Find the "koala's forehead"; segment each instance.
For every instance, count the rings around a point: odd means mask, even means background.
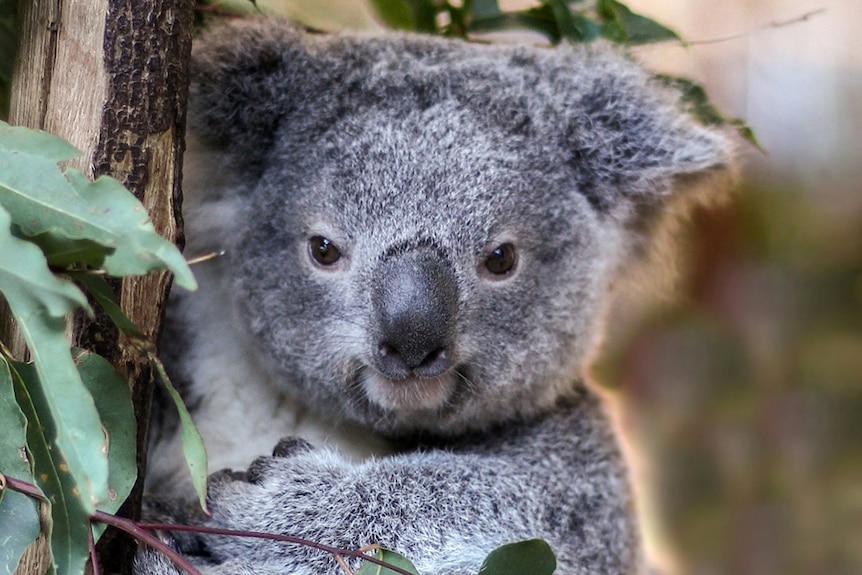
[[[524,138],[482,125],[474,116],[448,101],[428,108],[397,112],[387,108],[373,107],[342,118],[321,136],[297,149],[294,143],[283,146],[270,167],[271,174],[289,174],[280,182],[287,187],[276,200],[284,209],[306,220],[299,225],[322,222],[348,233],[372,230],[379,236],[418,235],[456,237],[476,244],[495,240],[499,234],[523,234],[527,230],[558,235],[564,222],[572,222],[577,205],[562,198],[573,195],[573,180],[552,157]]]

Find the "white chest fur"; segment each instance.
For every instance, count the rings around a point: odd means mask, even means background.
[[[197,292],[183,295],[172,310],[187,322],[190,341],[182,342],[184,363],[188,369],[193,407],[192,416],[202,436],[208,455],[208,472],[229,468],[237,470],[246,468],[256,457],[269,454],[280,438],[297,435],[317,446],[332,446],[349,457],[360,459],[389,452],[386,441],[355,424],[321,417],[282,392],[264,368],[254,343],[246,333],[232,303],[225,275],[228,271],[226,261],[215,260],[198,265],[194,270],[200,286]],[[178,434],[153,446],[148,474],[150,488],[157,491],[168,485],[175,493],[178,485],[189,485]]]

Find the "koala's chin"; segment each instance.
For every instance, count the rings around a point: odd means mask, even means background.
[[[433,377],[424,377],[415,375],[399,380],[393,380],[381,375],[371,368],[366,368],[362,375],[361,382],[362,388],[369,400],[384,410],[393,412],[402,418],[418,412],[438,410],[446,405],[456,390],[458,374],[452,371]]]

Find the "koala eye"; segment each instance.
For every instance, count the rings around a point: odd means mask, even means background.
[[[327,238],[320,236],[313,236],[309,241],[309,252],[312,258],[319,264],[325,266],[331,266],[340,260],[341,254],[337,247]]]
[[[517,260],[515,246],[510,243],[503,243],[494,249],[487,257],[484,264],[487,271],[496,276],[502,276],[511,272],[514,268]]]

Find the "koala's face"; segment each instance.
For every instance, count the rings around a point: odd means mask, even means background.
[[[415,36],[349,37],[310,36],[280,24],[256,22],[218,33],[197,53],[191,117],[205,137],[222,146],[247,183],[234,233],[231,267],[248,326],[279,380],[298,398],[324,412],[349,417],[387,432],[458,432],[540,412],[577,388],[578,370],[594,338],[610,284],[630,250],[639,214],[655,212],[674,190],[674,179],[721,167],[728,159],[723,137],[692,124],[637,66],[619,54],[599,49],[546,50],[492,47]]]
[[[446,432],[487,425],[491,421],[544,408],[561,394],[571,390],[599,308],[600,293],[606,289],[608,260],[615,250],[613,234],[602,228],[592,207],[572,190],[571,178],[551,168],[556,159],[524,151],[532,143],[472,123],[469,117],[442,106],[397,116],[379,108],[337,122],[317,141],[298,151],[285,142],[274,150],[240,228],[246,230],[233,260],[249,323],[265,353],[274,358],[282,380],[308,401],[391,432],[420,428]]]

